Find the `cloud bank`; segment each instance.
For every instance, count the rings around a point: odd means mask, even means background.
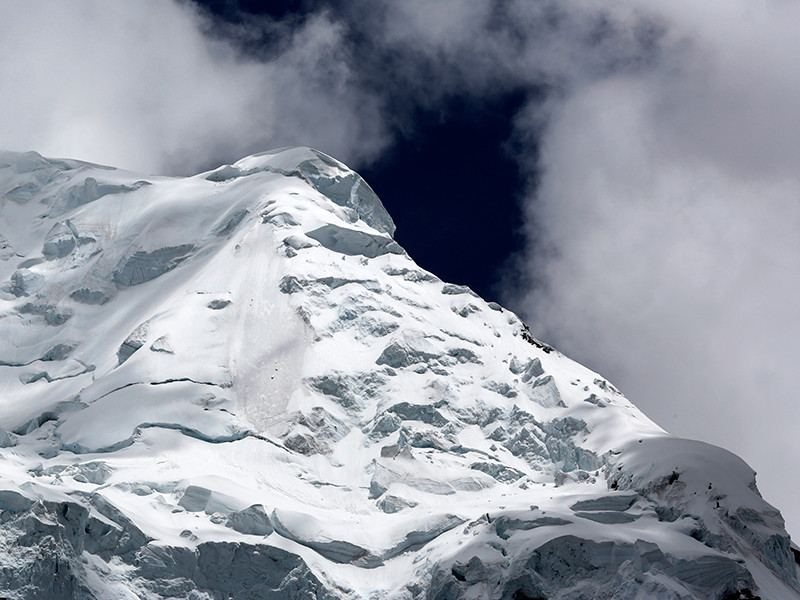
[[[0,3],[0,147],[76,157],[147,171],[189,173],[271,147],[300,144],[316,146],[358,167],[373,159],[414,126],[414,110],[443,107],[457,97],[476,103],[520,92],[527,99],[514,120],[514,154],[531,183],[522,211],[528,244],[511,279],[525,283],[507,291],[507,302],[529,320],[538,336],[606,375],[654,420],[673,433],[711,441],[739,453],[756,468],[764,495],[785,512],[790,531],[800,532],[799,477],[782,465],[800,453],[796,426],[800,410],[792,369],[800,360],[795,340],[800,327],[800,199],[799,72],[794,63],[800,52],[800,5],[782,0],[618,1],[442,0],[356,0],[337,10],[324,7],[290,23],[264,19],[237,26],[221,25],[189,2],[110,2],[89,0],[79,3]],[[261,48],[252,41],[267,38],[273,42]]]
[[[4,116],[0,134],[0,147],[18,150],[34,149],[48,155],[77,157],[147,172],[188,173],[265,149],[289,145],[313,145],[356,163],[380,149],[386,143],[375,97],[361,94],[351,84],[351,61],[342,42],[343,30],[325,12],[312,16],[295,27],[276,29],[272,34],[284,36],[270,56],[257,58],[243,54],[235,40],[214,34],[219,28],[191,3],[150,0],[127,2],[96,0],[68,3],[55,0],[26,3],[4,2],[0,7],[0,113]],[[226,32],[246,36],[247,30],[226,28]]]
[[[540,180],[527,207],[530,248],[523,266],[536,284],[524,294],[523,303],[541,335],[612,378],[654,420],[674,433],[710,441],[739,453],[756,468],[765,496],[784,510],[790,531],[800,531],[800,513],[795,508],[800,482],[786,462],[800,453],[795,423],[800,422],[800,405],[793,374],[800,355],[794,340],[800,328],[799,292],[800,256],[800,140],[792,124],[800,120],[800,76],[789,59],[800,51],[797,4],[733,2],[628,3],[653,15],[669,35],[656,66],[637,73],[623,72],[580,84],[555,109],[542,141]]]

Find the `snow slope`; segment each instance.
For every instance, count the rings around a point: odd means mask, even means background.
[[[780,514],[759,496],[751,468],[722,449],[666,435],[604,379],[538,341],[515,315],[417,267],[392,237],[395,225],[368,184],[342,164],[314,149],[294,148],[260,154],[187,179],[148,177],[71,160],[49,160],[35,154],[0,153],[0,594],[12,598],[160,598],[589,599],[800,598],[797,569]]]

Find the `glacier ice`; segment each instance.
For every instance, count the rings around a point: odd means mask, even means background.
[[[148,177],[78,161],[46,159],[35,153],[0,153],[0,587],[0,595],[18,599],[183,598],[409,599],[662,599],[800,598],[797,564],[780,514],[759,496],[751,468],[721,449],[667,435],[601,377],[540,342],[514,314],[418,267],[393,238],[394,223],[366,181],[335,159],[307,147],[258,154],[191,178]]]
[[[240,533],[251,535],[264,536],[270,535],[274,531],[269,516],[262,505],[258,504],[254,504],[244,509],[230,513],[227,518],[226,525]]]
[[[47,234],[44,239],[42,247],[42,254],[46,257],[52,259],[62,258],[70,253],[75,247],[77,243],[75,234],[68,224],[63,222],[59,222],[54,225]]]
[[[139,250],[127,257],[123,258],[113,272],[112,277],[113,281],[119,285],[127,287],[141,284],[156,278],[173,269],[185,259],[194,248],[193,244],[182,244],[178,246],[160,248],[150,251]]]

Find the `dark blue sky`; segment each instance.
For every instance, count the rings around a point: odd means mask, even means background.
[[[519,99],[513,96],[491,104],[461,103],[453,99],[444,112],[420,112],[414,122],[415,127],[407,137],[401,137],[380,161],[360,171],[381,198],[397,224],[396,238],[419,264],[447,281],[467,284],[486,299],[497,299],[496,287],[511,256],[520,250],[522,245],[520,208],[518,203],[522,182],[516,163],[503,148],[510,135],[510,119]]]
[[[352,53],[359,58],[361,85],[375,84],[386,87],[382,92],[393,116],[393,144],[374,162],[358,169],[380,197],[397,224],[396,239],[419,265],[447,281],[468,285],[484,298],[499,300],[501,281],[522,247],[520,200],[524,183],[516,161],[512,135],[512,119],[527,97],[522,91],[503,88],[493,95],[471,96],[468,91],[462,95],[441,97],[434,104],[409,92],[418,87],[407,78],[425,78],[424,65],[394,78],[384,75],[404,59],[398,53],[366,47],[366,36],[359,36],[358,24],[354,24],[350,36]],[[332,0],[321,1],[201,0],[200,4],[219,18],[235,25],[267,15],[292,27],[310,13],[326,7],[333,12],[345,14],[353,8]],[[262,28],[263,35],[249,41],[244,50],[253,54],[268,53],[280,42],[280,33],[270,37],[270,27]]]

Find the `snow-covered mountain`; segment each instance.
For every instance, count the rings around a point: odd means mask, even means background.
[[[538,341],[514,314],[419,268],[392,238],[394,224],[375,194],[357,174],[321,152],[299,147],[252,156],[214,171],[180,179],[144,176],[71,160],[48,160],[34,153],[0,155],[0,596],[17,599],[497,599],[800,599],[797,567],[781,515],[758,495],[753,470],[734,455],[708,444],[671,437],[645,417],[606,380]]]

